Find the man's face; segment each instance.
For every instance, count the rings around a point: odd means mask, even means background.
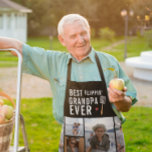
[[[62,44],[63,45],[64,45],[71,54],[78,60],[80,60],[86,56],[90,51],[90,31],[86,26],[85,24],[78,21],[77,21],[72,24],[68,24],[64,26],[64,28],[63,35],[59,35],[59,39]]]

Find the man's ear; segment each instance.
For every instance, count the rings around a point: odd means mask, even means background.
[[[63,36],[59,35],[58,34],[58,39],[63,46],[65,46],[65,44]]]

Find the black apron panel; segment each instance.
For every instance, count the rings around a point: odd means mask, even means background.
[[[94,141],[91,136],[95,137],[95,131],[92,136],[92,127],[93,127],[99,124],[104,124],[108,130],[105,134],[103,138],[105,144],[102,144],[104,145],[99,147],[100,143],[97,143],[97,145],[96,149],[104,149],[105,152],[106,151],[110,149],[115,152],[117,152],[117,136],[115,126],[116,128],[115,120],[114,118],[116,115],[113,110],[110,102],[109,101],[107,88],[102,68],[99,60],[97,55],[95,54],[96,61],[100,76],[101,77],[101,81],[95,81],[81,82],[71,81],[71,72],[72,60],[71,58],[68,65],[67,78],[66,93],[64,105],[64,127],[63,140],[61,149],[65,152],[70,152],[69,146],[71,141],[80,143],[76,147],[79,149],[81,149],[80,152],[85,151],[91,146],[93,151],[94,146],[90,143],[94,142]],[[106,146],[105,149],[103,146],[105,146]]]
[[[115,116],[115,114],[112,109],[110,102],[108,102],[108,98],[107,94],[102,90],[105,90],[105,88],[101,83],[101,81],[80,82],[78,82],[70,81],[70,89],[67,89],[70,91],[67,91],[67,96],[66,101],[68,101],[68,103],[64,104],[64,115],[70,117],[106,117]],[[70,112],[70,108],[72,108],[75,112],[75,110],[79,111],[79,114],[74,112],[74,116],[72,112],[72,116],[70,113]],[[88,114],[84,114],[85,113],[87,113],[87,109],[90,110],[91,107],[91,114],[90,116],[90,111]],[[83,114],[82,115],[80,111],[80,110],[84,110],[84,112]],[[101,113],[102,107],[103,109],[102,115]],[[85,108],[84,109],[84,104],[87,107]],[[94,105],[93,103],[94,101]],[[69,84],[68,85],[69,87]],[[82,89],[79,89],[80,88]],[[73,93],[70,93],[71,92]],[[103,100],[105,101],[102,101]]]
[[[67,85],[65,102],[64,107],[64,115],[70,117],[105,117],[116,116],[116,115],[113,110],[110,101],[109,103],[107,88],[104,77],[102,68],[99,60],[97,54],[95,54],[95,56],[101,79],[103,81],[97,81],[79,82],[71,81],[71,65],[72,60],[71,58],[68,65],[67,80]],[[86,114],[87,109],[90,110],[89,106],[88,102],[87,101],[92,99],[92,100],[96,101],[95,104],[91,104],[91,116],[89,111],[88,115],[83,113],[81,115],[80,111],[84,110],[85,112]],[[101,94],[95,95],[91,95],[85,94],[85,90],[88,92],[94,90],[99,90],[103,93]],[[72,110],[76,111],[76,113],[74,112],[71,116],[70,111],[71,108],[73,108]],[[72,94],[68,93],[70,92],[69,90],[70,90],[77,92]],[[80,104],[82,100],[84,101],[85,99],[85,104],[83,105]],[[84,109],[84,105],[86,105],[88,104],[88,106]],[[103,101],[100,100],[105,100],[105,102]],[[79,100],[79,105],[78,103]]]

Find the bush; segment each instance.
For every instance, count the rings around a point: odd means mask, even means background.
[[[152,48],[152,30],[147,30],[149,31],[145,31],[144,36],[147,41],[148,45],[148,47]]]
[[[94,38],[95,38],[95,29],[93,28],[91,28],[91,37]]]
[[[103,28],[102,29],[101,27],[100,32],[99,34],[102,39],[111,40],[113,40],[116,34],[115,33],[113,30],[107,27]]]

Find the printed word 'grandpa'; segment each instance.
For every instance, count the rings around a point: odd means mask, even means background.
[[[80,105],[87,105],[98,104],[98,100],[97,97],[91,97],[85,98],[81,97],[83,98],[80,98],[76,97],[78,98],[74,97],[69,97],[69,104]]]

